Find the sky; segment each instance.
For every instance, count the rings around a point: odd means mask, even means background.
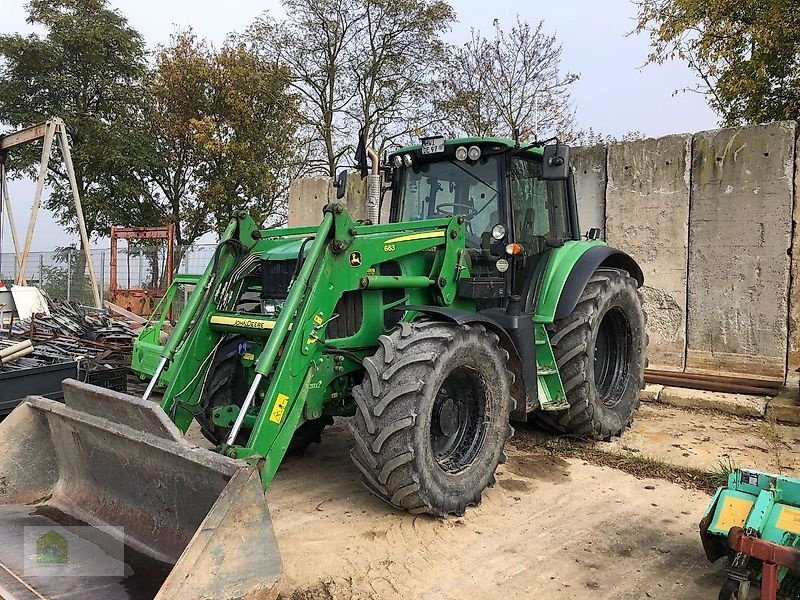
[[[707,106],[703,97],[694,93],[674,93],[696,83],[694,74],[681,62],[643,66],[650,48],[647,35],[629,35],[635,24],[635,6],[631,0],[564,0],[560,2],[521,0],[502,0],[494,3],[483,0],[449,0],[460,20],[447,35],[449,41],[459,44],[468,40],[472,27],[489,33],[495,19],[510,26],[517,16],[533,24],[543,19],[545,32],[555,33],[562,46],[562,70],[581,74],[571,91],[579,127],[618,137],[636,130],[648,137],[710,129],[717,125],[716,116]],[[168,42],[171,34],[191,27],[197,35],[220,45],[230,31],[242,31],[265,9],[277,17],[283,14],[279,0],[226,0],[222,2],[199,2],[192,0],[110,0],[111,6],[119,10],[142,35],[151,49]],[[77,236],[66,234],[46,211],[42,210],[37,221],[32,251],[46,251],[76,241]],[[0,0],[0,34],[29,33],[33,30],[26,22],[25,0]],[[9,184],[19,236],[24,238],[35,185],[31,182],[15,181]],[[3,252],[12,251],[8,226],[4,221]],[[99,240],[98,246],[107,247],[107,240]]]

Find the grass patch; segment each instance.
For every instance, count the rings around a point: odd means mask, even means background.
[[[720,469],[711,471],[702,469],[672,464],[663,460],[634,453],[619,451],[611,452],[597,449],[596,443],[583,441],[568,437],[518,436],[509,441],[512,447],[527,454],[541,453],[568,458],[580,459],[592,464],[613,468],[640,478],[653,478],[666,480],[688,489],[699,490],[710,494],[727,481],[727,474],[736,466],[720,464]]]

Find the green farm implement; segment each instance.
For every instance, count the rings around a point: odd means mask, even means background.
[[[367,220],[357,221],[337,202],[325,206],[319,226],[262,230],[247,214],[237,214],[229,223],[206,270],[198,277],[179,277],[174,284],[194,287],[167,340],[164,328],[177,288],[170,289],[135,345],[132,368],[149,383],[144,399],[102,398],[98,391],[72,383],[73,404],[65,407],[32,398],[13,414],[12,422],[34,419],[43,427],[29,436],[50,436],[59,447],[57,465],[46,472],[57,482],[21,496],[0,496],[14,505],[59,500],[59,510],[71,514],[67,500],[75,500],[86,523],[127,521],[140,550],[192,577],[210,580],[218,567],[241,573],[237,598],[272,587],[278,556],[263,495],[251,492],[253,481],[266,490],[287,453],[315,442],[334,417],[348,417],[353,436],[352,459],[369,491],[399,509],[438,516],[462,515],[492,483],[514,420],[534,420],[550,430],[604,440],[621,434],[631,422],[643,382],[646,342],[645,321],[637,288],[643,284],[642,271],[631,257],[597,239],[597,230],[581,236],[568,147],[561,145],[528,145],[497,138],[428,139],[389,155],[384,165],[371,150]],[[223,528],[245,511],[260,537],[237,548],[230,538],[207,533],[209,520]],[[31,450],[15,441],[22,433],[2,423],[5,445],[19,447],[18,462],[3,461],[0,476],[12,480],[21,464],[29,470]],[[188,447],[180,438],[195,421],[215,451]],[[152,518],[179,520],[182,537],[154,536]],[[181,582],[173,569],[159,597],[178,597],[172,586]],[[388,223],[377,224],[383,198],[390,202]],[[186,586],[181,597],[205,597],[201,587]],[[148,400],[156,388],[163,390],[159,406]],[[59,482],[75,478],[80,494]],[[337,181],[339,197],[347,185],[346,174]],[[242,485],[248,493],[227,493],[232,485]]]
[[[713,562],[726,557],[728,578],[720,591],[719,600],[747,600],[750,596],[750,583],[760,584],[762,600],[800,600],[800,480],[752,470],[736,470],[729,475],[727,485],[718,489],[700,525],[701,536],[707,557]]]

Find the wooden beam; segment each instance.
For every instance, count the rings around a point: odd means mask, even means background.
[[[0,136],[0,151],[7,151],[11,149],[27,143],[44,137],[46,131],[47,123],[45,122],[6,135]]]

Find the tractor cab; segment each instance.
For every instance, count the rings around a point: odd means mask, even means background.
[[[512,294],[526,296],[538,266],[548,249],[564,246],[565,241],[580,239],[573,181],[569,164],[569,147],[561,145],[520,145],[511,140],[499,138],[465,138],[448,140],[436,137],[423,139],[421,144],[403,148],[390,155],[387,167],[392,183],[390,222],[415,221],[460,215],[466,220],[466,244],[471,278],[462,283],[459,296],[504,302]]]

